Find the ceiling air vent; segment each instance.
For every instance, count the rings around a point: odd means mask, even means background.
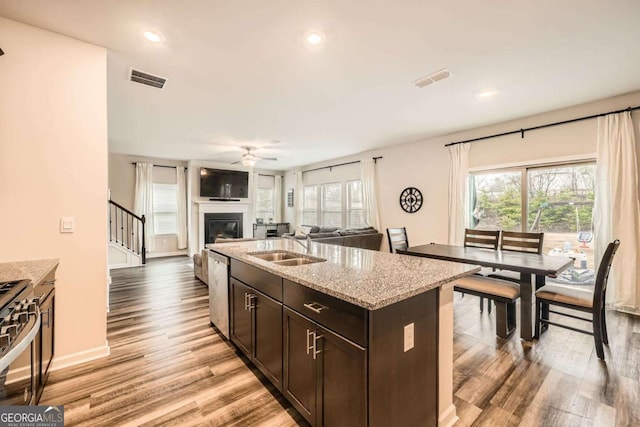
[[[166,83],[167,79],[163,77],[157,76],[134,69],[130,69],[130,81],[135,82],[146,85],[161,89],[163,89]]]
[[[413,82],[414,85],[420,88],[424,87],[439,81],[447,78],[451,76],[451,72],[446,69],[442,69],[427,76],[421,78]]]

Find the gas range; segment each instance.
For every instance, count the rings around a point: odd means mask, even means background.
[[[20,338],[24,329],[31,323],[31,318],[36,316],[37,310],[38,300],[33,297],[33,286],[30,280],[19,280],[15,281],[0,282],[0,358],[5,355]]]
[[[37,344],[35,341],[40,331],[41,321],[38,298],[34,296],[34,288],[31,280],[14,280],[16,281],[0,282],[0,406],[28,404],[34,404],[36,397],[34,391],[36,387],[36,365],[34,364]]]

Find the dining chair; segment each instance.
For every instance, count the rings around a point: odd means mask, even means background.
[[[500,236],[500,230],[483,230],[469,229],[465,229],[464,242],[464,247],[476,247],[496,250],[498,248]],[[477,275],[489,275],[492,270],[484,267]],[[480,297],[480,311],[483,312],[484,306],[484,297]],[[490,314],[492,310],[491,301],[488,304],[488,310]],[[464,292],[462,292],[463,296]]]
[[[495,250],[498,248],[500,240],[500,230],[487,230],[465,229],[464,244],[465,247],[475,247],[491,249]]]
[[[386,230],[388,239],[389,247],[391,253],[396,253],[397,250],[406,250],[409,246],[407,234],[405,226],[400,228],[387,228]]]
[[[544,233],[502,231],[500,242],[500,250],[505,251],[524,252],[529,253],[542,254],[544,238]],[[500,271],[489,274],[489,277],[499,278],[499,279],[511,281],[516,283],[520,283],[521,279],[520,273],[511,271],[500,270]]]
[[[599,266],[594,287],[587,287],[580,285],[571,285],[549,284],[542,287],[535,293],[536,301],[535,337],[539,339],[544,326],[552,325],[591,335],[594,339],[597,355],[600,360],[604,360],[604,353],[603,344],[608,344],[608,339],[605,314],[605,301],[608,278],[614,256],[620,246],[620,241],[616,239],[608,245]],[[544,317],[546,313],[552,313],[592,323],[592,332],[548,320],[550,316]],[[549,309],[549,305],[556,305],[561,307],[591,314],[591,319]]]

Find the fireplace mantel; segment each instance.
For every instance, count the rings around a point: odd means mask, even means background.
[[[205,213],[243,213],[243,236],[241,237],[247,238],[252,236],[252,225],[253,221],[251,209],[252,203],[243,201],[238,202],[234,201],[230,202],[202,201],[193,201],[196,206],[196,211],[198,215],[198,228],[197,232],[198,240],[198,251],[204,248],[204,217]]]

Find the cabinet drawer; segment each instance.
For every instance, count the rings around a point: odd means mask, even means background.
[[[279,302],[283,302],[282,293],[282,278],[278,276],[257,268],[250,265],[234,259],[231,259],[230,267],[231,273],[233,277],[258,290],[271,297]]]
[[[292,309],[317,322],[321,325],[364,347],[367,347],[367,324],[368,314],[366,309],[314,290],[288,280],[284,278],[284,304]]]

